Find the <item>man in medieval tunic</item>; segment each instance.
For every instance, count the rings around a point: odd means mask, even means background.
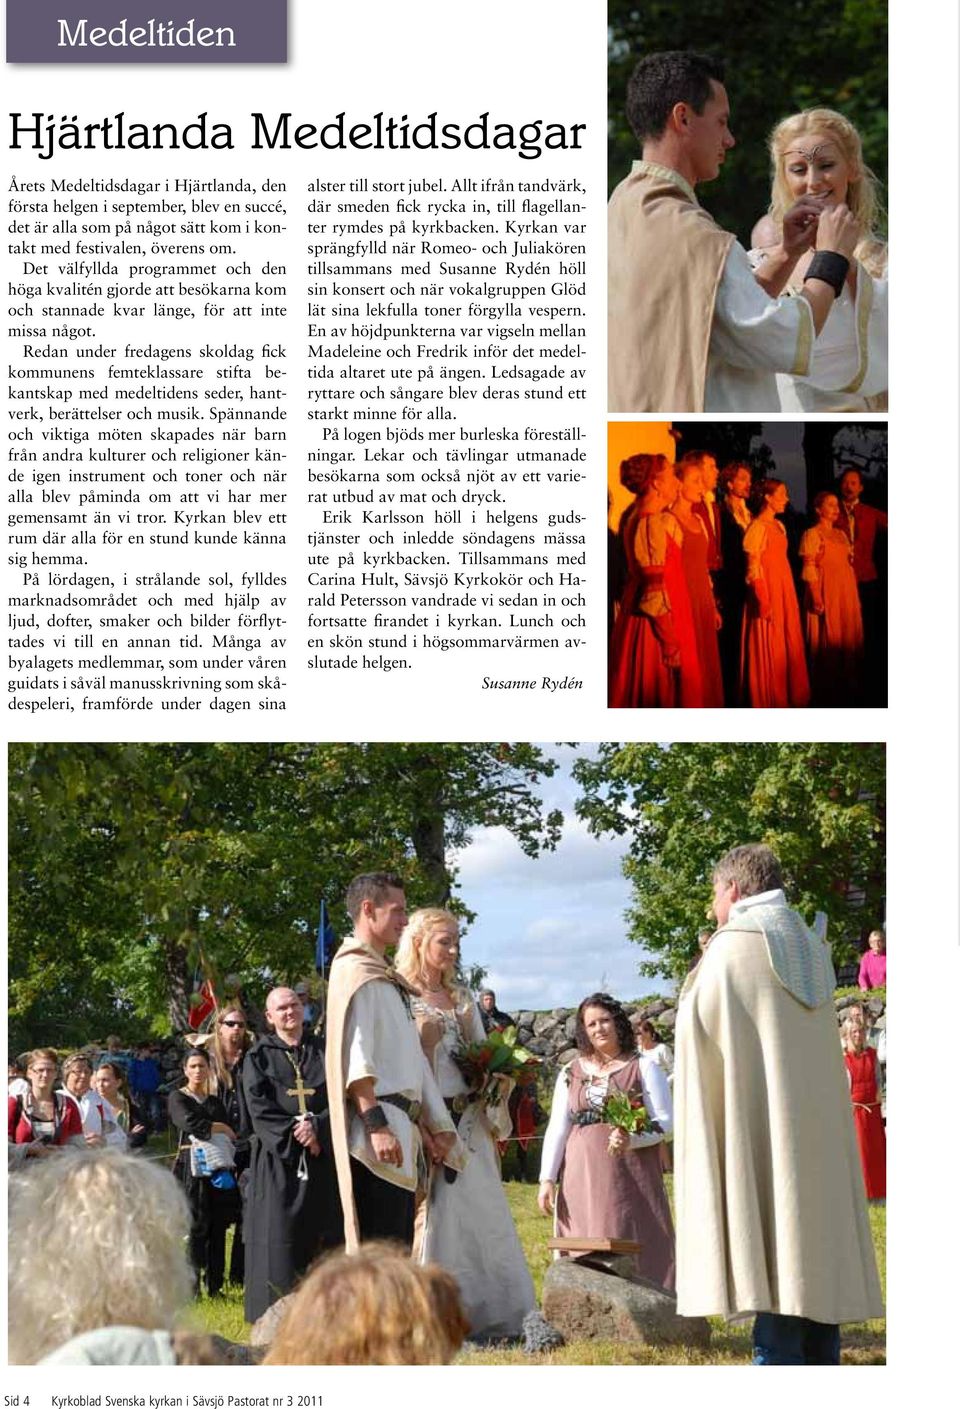
[[[392,874],[373,873],[356,877],[347,890],[346,905],[356,931],[338,950],[331,965],[327,1014],[327,1066],[330,1094],[330,1118],[348,1253],[355,1251],[360,1242],[385,1237],[412,1247],[418,1175],[424,1164],[424,1141],[430,1156],[442,1157],[456,1142],[455,1128],[423,1052],[411,1008],[411,989],[385,959],[387,947],[395,946],[407,924],[402,880]]]
[[[684,1316],[754,1317],[754,1364],[818,1364],[839,1362],[839,1324],[884,1315],[833,999],[835,979],[828,948],[786,904],[778,860],[767,846],[737,846],[718,863],[714,873],[714,913],[720,925],[682,987],[678,1006],[674,1087],[678,1313]]]
[[[342,1225],[330,1135],[323,1049],[320,1039],[304,1029],[303,1007],[299,996],[289,987],[272,989],[265,1006],[269,1031],[249,1050],[242,1067],[242,1100],[251,1133],[251,1158],[244,1205],[245,1275],[245,1319],[255,1322],[275,1300],[289,1291],[319,1253],[342,1242]]]
[[[679,51],[649,55],[636,66],[628,87],[627,116],[642,148],[642,158],[615,190],[609,202],[608,285],[609,410],[616,412],[778,411],[776,374],[807,375],[813,343],[841,291],[859,233],[846,205],[826,209],[818,199],[804,196],[784,217],[782,239],[756,273],[734,235],[721,229],[697,201],[695,185],[716,178],[727,151],[734,145],[721,63],[707,56]],[[779,297],[800,255],[815,245],[816,251],[798,297]]]

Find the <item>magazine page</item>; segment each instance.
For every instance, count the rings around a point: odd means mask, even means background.
[[[745,1402],[761,1401],[760,1364],[882,1365],[881,1402],[906,1389],[906,1345],[939,1367],[949,1342],[941,1245],[954,1167],[936,1082],[920,1080],[906,1043],[935,973],[948,989],[958,960],[942,897],[956,857],[956,269],[955,7],[935,4],[923,32],[906,0],[805,8],[494,0],[477,10],[426,0],[333,7],[316,0],[7,1],[5,39],[6,723],[8,898],[8,1404],[66,1409],[305,1409],[453,1389],[473,1404],[562,1366],[595,1393],[597,1365],[621,1394],[636,1368],[676,1371],[657,1388],[692,1404],[707,1369],[731,1368]],[[896,972],[889,1065],[886,950],[890,918]],[[922,1026],[933,1062],[947,1061],[948,1025]],[[887,1238],[887,1114],[893,1211]]]

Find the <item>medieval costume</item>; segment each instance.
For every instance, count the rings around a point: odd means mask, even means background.
[[[756,708],[779,707],[804,707],[810,703],[810,689],[798,603],[788,556],[787,534],[782,522],[757,517],[747,530],[743,542],[747,563],[748,594],[743,617],[741,660],[741,702]]]
[[[460,1003],[455,1011],[436,1007],[419,997],[412,1002],[418,1024],[430,1024],[438,1033],[438,1041],[431,1045],[432,1063],[441,1092],[456,1121],[459,1140],[432,1179],[420,1260],[440,1264],[456,1277],[473,1338],[519,1337],[524,1317],[538,1306],[533,1284],[503,1189],[496,1140],[508,1138],[513,1124],[508,1106],[511,1083],[504,1083],[499,1102],[468,1101],[469,1088],[452,1055],[463,1045],[483,1041],[485,1034],[480,1012],[474,1002]]]
[[[691,185],[677,172],[654,163],[635,161],[630,174],[616,188],[609,203],[608,284],[608,361],[609,411],[618,412],[770,411],[779,409],[776,372],[805,377],[809,371],[815,332],[811,308],[804,298],[771,299],[755,280],[746,251],[699,205]]]
[[[327,1011],[327,1068],[329,1079],[330,1123],[342,1208],[347,1252],[355,1251],[360,1242],[381,1236],[413,1244],[414,1196],[423,1168],[422,1143],[417,1121],[422,1120],[431,1133],[452,1132],[454,1127],[422,1050],[411,1008],[412,989],[374,948],[353,937],[340,946],[331,965]],[[348,1089],[352,1083],[372,1077],[375,1092],[391,1132],[400,1143],[403,1159],[400,1167],[379,1162],[358,1111],[349,1101]]]
[[[815,938],[787,905],[781,889],[738,900],[683,984],[678,1007],[674,1095],[676,1103],[675,1176],[679,1315],[736,1317],[772,1312],[831,1327],[884,1314],[833,1002],[835,979],[827,945]]]
[[[844,1058],[848,1077],[866,1195],[868,1199],[886,1199],[886,1142],[879,1095],[878,1072],[878,1053],[873,1047],[864,1047],[862,1051],[846,1050]]]
[[[638,510],[631,517],[633,532],[626,537],[628,574],[620,611],[611,640],[609,659],[608,701],[610,708],[698,707],[704,704],[701,674],[690,598],[683,570],[681,530],[675,518],[666,511]]]
[[[289,1046],[273,1031],[259,1039],[244,1058],[241,1073],[242,1093],[250,1130],[250,1165],[244,1210],[245,1274],[245,1317],[252,1323],[278,1298],[286,1294],[319,1253],[342,1242],[342,1229],[331,1148],[324,1060],[320,1040],[305,1032],[297,1046]],[[320,1142],[320,1155],[314,1156],[294,1138],[293,1129],[304,1109]]]
[[[559,1235],[584,1238],[634,1240],[643,1246],[634,1259],[637,1274],[671,1291],[675,1282],[674,1230],[662,1174],[659,1145],[672,1128],[672,1103],[665,1073],[655,1065],[642,1063],[635,1054],[608,1078],[589,1074],[578,1057],[561,1070],[556,1082],[549,1124],[544,1139],[541,1180],[561,1181],[556,1203],[556,1230]],[[630,1148],[618,1156],[607,1152],[612,1127],[602,1121],[602,1108],[612,1087],[644,1102],[650,1124],[648,1129],[630,1137]]]
[[[846,281],[815,344],[807,374],[780,375],[776,378],[780,410],[791,412],[884,411],[887,407],[888,282],[885,276],[874,279],[861,262],[852,261],[856,272],[855,293]],[[764,250],[750,250],[750,265],[757,269],[765,254]],[[799,293],[803,283],[792,282],[783,292],[785,297]]]
[[[864,638],[861,610],[856,578],[852,563],[853,549],[847,536],[841,529],[821,523],[806,530],[800,544],[803,581],[817,588],[823,611],[815,612],[808,594],[805,613],[805,633],[809,659],[813,704],[826,706],[858,703],[862,681]]]

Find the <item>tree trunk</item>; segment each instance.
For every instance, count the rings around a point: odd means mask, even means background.
[[[168,1018],[172,1031],[179,1032],[187,1029],[190,1006],[189,1002],[191,990],[187,947],[179,937],[162,936],[160,942],[167,1001]]]
[[[412,838],[415,854],[428,884],[429,903],[436,906],[444,906],[448,903],[451,892],[451,878],[446,866],[445,847],[445,825],[443,811],[439,808],[428,816],[415,819],[412,828]]]

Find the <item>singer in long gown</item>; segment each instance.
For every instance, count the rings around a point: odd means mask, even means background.
[[[804,533],[800,546],[806,592],[804,625],[808,651],[813,702],[818,705],[851,705],[859,702],[862,688],[864,634],[860,602],[853,562],[853,546],[849,538],[837,525],[840,510],[837,495],[824,490],[813,500],[819,522]]]
[[[766,479],[756,488],[759,511],[743,537],[747,564],[748,597],[744,613],[741,692],[745,703],[753,707],[803,707],[810,703],[810,689],[798,603],[789,561],[786,531],[775,515],[783,512],[789,500],[786,485],[778,479]]]

